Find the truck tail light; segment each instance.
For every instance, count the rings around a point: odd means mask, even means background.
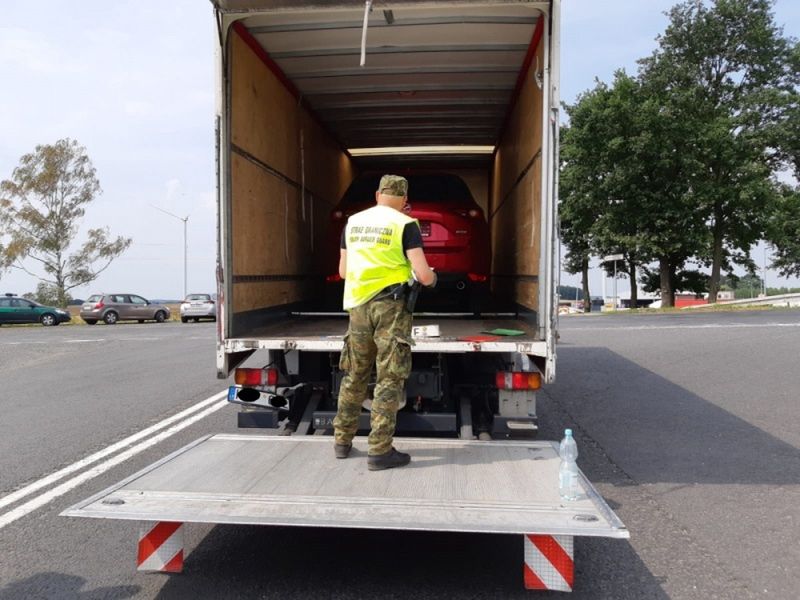
[[[337,273],[336,274],[332,274],[327,276],[326,278],[326,282],[329,283],[334,283],[342,281],[342,277]]]
[[[262,385],[275,386],[278,382],[278,370],[273,368],[265,369],[243,368],[236,368],[234,378],[236,384],[244,386],[264,386]]]
[[[488,278],[488,276],[483,274],[472,273],[468,273],[468,279],[473,282],[486,282]]]
[[[541,388],[541,375],[537,372],[496,372],[496,386],[499,389],[514,390],[535,390]]]

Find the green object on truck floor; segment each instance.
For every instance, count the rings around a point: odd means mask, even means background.
[[[495,335],[504,336],[519,336],[525,334],[525,332],[520,330],[499,328],[492,330],[488,331],[484,331],[481,333],[487,333]]]

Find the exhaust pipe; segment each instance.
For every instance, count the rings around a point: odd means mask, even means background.
[[[286,397],[269,393],[262,393],[258,390],[253,388],[241,388],[237,394],[237,398],[244,403],[254,404],[271,408],[289,410],[289,401]]]
[[[463,291],[466,287],[466,283],[463,281],[459,281],[456,285],[456,289],[460,291]]]

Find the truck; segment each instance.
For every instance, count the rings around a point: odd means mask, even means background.
[[[583,474],[580,478],[582,497],[569,503],[558,496],[558,443],[537,440],[536,391],[556,378],[558,243],[557,224],[560,0],[365,1],[361,0],[212,0],[216,23],[218,259],[217,375],[233,381],[227,393],[243,433],[207,436],[65,512],[72,516],[183,523],[196,522],[507,533],[524,535],[524,583],[529,589],[572,589],[573,538],[582,535],[628,538],[628,531]],[[397,422],[397,442],[422,467],[364,481],[362,460],[333,461],[331,430],[342,373],[338,366],[348,323],[347,314],[324,303],[330,215],[352,181],[365,172],[405,173],[417,170],[455,174],[467,183],[486,217],[490,241],[490,300],[478,314],[442,308],[414,313],[413,366]],[[359,429],[369,429],[368,398]],[[366,453],[362,435],[355,442],[356,453]]]

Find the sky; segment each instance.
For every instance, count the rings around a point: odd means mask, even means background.
[[[88,227],[109,227],[112,234],[133,237],[133,245],[92,284],[71,292],[76,298],[102,291],[130,291],[151,298],[177,298],[183,295],[183,223],[153,207],[188,219],[188,292],[209,293],[215,291],[214,75],[213,54],[215,34],[211,4],[206,0],[38,0],[34,2],[11,0],[4,2],[0,36],[0,179],[8,178],[22,155],[36,147],[68,136],[84,145],[96,168],[104,192],[88,207],[79,239]],[[662,13],[676,2],[672,0],[563,0],[561,98],[571,104],[579,93],[594,86],[595,77],[608,82],[618,67],[634,73],[637,59],[650,54],[668,21]],[[776,18],[788,34],[800,38],[800,1],[776,0]],[[0,292],[23,293],[34,290],[37,282],[26,274],[13,271],[0,276]],[[602,276],[599,269],[592,269],[592,294],[600,293]],[[780,280],[770,272],[769,285],[800,285],[797,280]],[[562,275],[563,284],[578,284],[577,276]],[[619,292],[627,290],[627,282],[620,281]],[[762,250],[754,253],[761,264]]]

